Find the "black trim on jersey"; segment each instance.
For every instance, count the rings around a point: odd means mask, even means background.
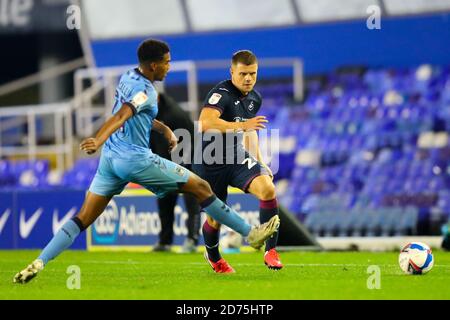
[[[246,94],[245,96],[232,82],[232,80],[226,80],[225,82],[230,88],[238,97],[240,99],[241,99],[248,96],[253,90]]]
[[[134,71],[138,74],[145,78],[145,79],[149,81],[151,80],[147,78],[139,69],[140,68],[135,68]]]
[[[137,114],[137,110],[134,105],[129,102],[124,102],[123,105],[126,105],[131,108],[132,112],[133,112],[133,116]]]

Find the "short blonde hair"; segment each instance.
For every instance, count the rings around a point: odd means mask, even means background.
[[[239,63],[241,63],[245,65],[248,65],[257,64],[258,62],[257,58],[255,54],[249,50],[240,50],[233,54],[232,59],[232,64],[235,65]]]

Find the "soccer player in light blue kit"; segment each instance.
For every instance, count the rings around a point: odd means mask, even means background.
[[[252,247],[260,248],[268,238],[276,232],[279,226],[279,219],[277,215],[267,223],[253,227],[248,224],[232,209],[225,204],[214,195],[208,183],[184,168],[151,152],[149,146],[151,130],[155,130],[167,137],[171,150],[177,145],[177,138],[169,128],[155,119],[158,112],[157,93],[153,85],[153,81],[162,81],[168,72],[170,65],[170,53],[168,45],[161,41],[149,39],[140,44],[138,51],[139,67],[128,71],[121,78],[116,92],[113,116],[106,121],[95,137],[86,139],[80,144],[80,148],[88,154],[93,154],[104,144],[98,168],[80,212],[60,229],[35,260],[23,270],[16,274],[13,280],[16,283],[26,283],[36,276],[49,261],[53,259],[70,246],[78,235],[94,222],[103,211],[113,196],[119,194],[129,182],[140,184],[162,198],[166,193],[176,191],[193,194],[205,212],[215,220],[230,227],[244,236]]]

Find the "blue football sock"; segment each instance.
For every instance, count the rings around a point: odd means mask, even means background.
[[[213,195],[201,204],[204,211],[215,220],[221,224],[225,225],[239,233],[245,237],[250,233],[251,227],[242,217],[240,217],[236,211],[232,209],[214,195]]]
[[[69,220],[69,221],[65,223],[43,250],[38,258],[42,260],[45,266],[50,260],[52,260],[71,245],[80,232],[80,228],[73,220]]]

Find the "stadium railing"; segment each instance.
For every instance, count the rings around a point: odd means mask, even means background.
[[[29,160],[35,160],[39,155],[56,154],[56,161],[57,169],[62,171],[72,165],[74,156],[73,151],[72,116],[72,103],[60,103],[58,104],[32,105],[30,106],[19,106],[0,108],[0,158],[4,156],[14,157],[21,156],[27,156]],[[43,145],[38,142],[38,121],[44,117],[53,117],[54,125],[52,129],[55,142]],[[21,127],[19,126],[24,126],[26,130],[26,140],[13,142],[9,139],[5,141],[8,136],[11,136],[11,132]],[[18,134],[23,134],[19,130]]]
[[[136,67],[134,65],[79,69],[74,73],[74,98],[76,114],[76,131],[77,135],[84,135],[93,133],[110,114],[115,92],[115,88],[119,80],[120,75],[130,69]],[[225,69],[229,68],[230,60],[203,60],[201,61],[176,61],[171,63],[171,73],[180,72],[185,72],[187,76],[185,82],[187,90],[187,101],[179,101],[180,105],[187,111],[191,113],[193,120],[197,116],[199,108],[199,102],[201,98],[199,95],[199,72],[202,70],[210,70]],[[296,58],[271,58],[269,59],[260,59],[259,64],[260,68],[292,68],[293,95],[293,99],[297,101],[302,101],[304,92],[303,67],[302,59]],[[159,84],[158,90],[164,90],[164,83]],[[88,90],[92,93],[87,94]]]

